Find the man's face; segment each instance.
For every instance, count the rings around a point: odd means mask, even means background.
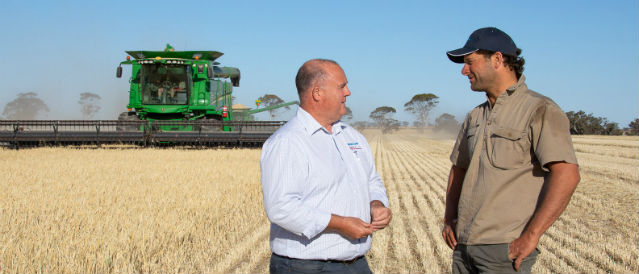
[[[485,91],[489,89],[495,82],[496,77],[496,71],[492,66],[491,59],[484,56],[484,55],[474,52],[464,57],[464,66],[462,70],[462,74],[468,77],[471,85],[471,90],[476,91]]]
[[[351,94],[347,86],[347,79],[343,70],[338,66],[330,64],[332,65],[327,65],[326,71],[327,75],[326,79],[320,85],[320,90],[323,94],[323,102],[322,107],[325,113],[333,123],[338,120],[346,113],[345,101],[347,96]]]

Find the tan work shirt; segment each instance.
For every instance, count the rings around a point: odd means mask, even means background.
[[[508,243],[518,238],[533,214],[540,197],[541,188],[550,173],[545,164],[558,161],[577,164],[569,129],[569,122],[563,111],[550,99],[527,88],[523,74],[517,83],[499,96],[492,108],[488,101],[474,108],[466,117],[450,158],[453,164],[466,170],[458,206],[458,220],[456,232],[458,242],[467,245]]]

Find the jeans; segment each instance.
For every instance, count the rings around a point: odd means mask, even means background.
[[[363,257],[352,262],[348,262],[311,260],[307,260],[297,259],[280,256],[276,254],[271,255],[269,270],[271,274],[305,273],[351,273],[372,274],[366,259],[367,258]]]
[[[514,266],[514,261],[508,258],[509,247],[509,243],[503,244],[477,245],[466,245],[458,244],[453,254],[452,269],[452,273],[468,274],[469,273],[531,273],[532,268],[540,251],[536,249],[522,261],[519,272],[515,271]]]

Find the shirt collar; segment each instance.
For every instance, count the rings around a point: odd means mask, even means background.
[[[526,87],[525,80],[525,76],[522,74],[517,82],[513,85],[507,88],[506,92],[508,95],[512,95],[512,93],[513,93],[521,87]]]
[[[506,102],[511,96],[518,94],[522,92],[515,92],[518,90],[522,88],[526,88],[525,80],[525,76],[522,74],[517,82],[506,89],[506,92],[504,92],[500,95],[498,97],[496,101],[496,103],[502,104]],[[489,107],[494,107],[489,104]]]
[[[312,135],[321,130],[328,134],[328,131],[314,118],[306,111],[299,106],[297,111],[296,116],[299,120],[309,135]],[[337,135],[347,126],[339,120],[332,124],[332,129],[333,135]]]

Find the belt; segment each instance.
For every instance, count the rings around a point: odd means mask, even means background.
[[[307,259],[303,259],[293,258],[286,256],[279,255],[275,253],[272,255],[282,258],[290,260],[312,261],[316,262],[329,263],[340,263],[345,264],[347,265],[352,264],[365,257],[365,256],[362,255],[350,260],[325,260]]]

